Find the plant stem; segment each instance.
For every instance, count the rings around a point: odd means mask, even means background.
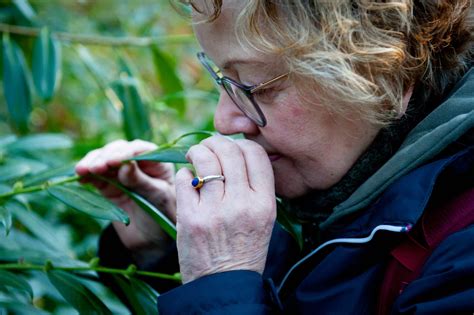
[[[130,276],[130,271],[123,269],[109,268],[97,266],[98,267],[85,266],[87,267],[64,267],[48,264],[48,270],[78,271],[92,271],[104,273],[116,274],[120,274],[126,276]],[[38,265],[26,263],[12,263],[8,264],[0,264],[0,269],[9,270],[45,270],[45,265]],[[137,270],[133,272],[133,275],[137,275],[164,279],[177,281],[181,281],[181,277],[178,275],[173,275],[154,272],[144,271]]]
[[[70,182],[78,181],[81,177],[79,176],[72,176],[59,181],[53,182],[46,182],[40,185],[37,185],[13,190],[9,192],[2,194],[0,194],[0,199],[2,199],[10,197],[15,195],[34,192],[41,191],[53,186],[60,185]]]
[[[175,35],[156,37],[120,37],[100,36],[88,35],[74,34],[63,32],[52,32],[52,36],[61,41],[67,42],[80,43],[87,45],[116,46],[138,46],[145,47],[160,43],[167,43],[178,44],[192,41],[193,37],[191,34]],[[20,35],[37,37],[40,34],[41,28],[28,27],[11,25],[3,23],[0,23],[0,33],[10,33]]]

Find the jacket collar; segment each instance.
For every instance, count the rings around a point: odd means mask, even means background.
[[[436,185],[440,183],[440,177],[443,173],[443,179],[448,175],[456,178],[462,178],[473,174],[468,174],[466,170],[470,172],[474,171],[474,145],[466,149],[451,156],[427,164],[394,181],[378,199],[363,214],[359,216],[351,223],[340,221],[327,230],[326,237],[352,237],[369,234],[376,226],[384,224],[405,226],[406,225],[415,225],[422,215],[426,207]]]
[[[361,210],[365,209],[379,198],[382,193],[389,187],[409,173],[432,159],[469,130],[474,127],[474,68],[471,68],[453,89],[447,99],[410,132],[400,149],[393,157],[361,186],[345,201],[334,208],[333,213],[320,225],[322,229],[326,229],[336,222]]]

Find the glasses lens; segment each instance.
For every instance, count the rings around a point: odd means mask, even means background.
[[[215,83],[222,86],[233,101],[243,113],[258,125],[262,127],[266,125],[266,122],[262,112],[252,101],[245,91],[229,81],[223,76],[221,70],[202,52],[197,54],[200,61],[207,70],[208,70],[215,81]]]
[[[252,101],[244,91],[238,87],[232,84],[228,80],[223,80],[222,84],[227,93],[238,107],[244,114],[258,125],[263,127],[265,124],[262,113],[259,111]]]

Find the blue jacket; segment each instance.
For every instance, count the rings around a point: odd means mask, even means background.
[[[297,247],[285,231],[276,226],[272,237],[266,269],[263,276],[251,271],[230,271],[201,278],[163,294],[158,299],[159,314],[273,314],[281,311],[290,314],[374,314],[390,249],[399,242],[402,234],[406,232],[406,226],[415,224],[421,216],[433,193],[440,193],[443,188],[456,186],[461,189],[473,184],[474,166],[474,149],[467,149],[454,155],[429,163],[400,178],[387,189],[373,205],[354,221],[344,226],[336,226],[326,231],[324,238],[328,240],[309,254],[295,262]],[[471,315],[474,311],[474,232],[474,224],[449,236],[437,247],[424,266],[420,277],[408,285],[396,301],[393,310],[393,314],[458,314],[464,312]],[[456,183],[443,181],[457,179]]]
[[[158,299],[159,314],[374,314],[390,251],[401,241],[409,226],[415,225],[435,197],[442,195],[454,196],[469,187],[474,187],[474,142],[472,138],[474,123],[474,69],[471,69],[436,109],[410,132],[398,152],[344,202],[336,207],[332,215],[320,226],[322,230],[320,245],[304,255],[300,252],[297,244],[279,225],[275,226],[270,244],[266,267],[263,276],[255,272],[243,270],[226,272],[206,276],[176,288],[162,283],[151,283],[161,294]],[[408,285],[396,300],[392,310],[392,314],[474,314],[474,225],[470,225],[444,239],[435,249],[424,265],[419,277]],[[122,267],[134,262],[130,255],[111,233],[103,233],[99,255],[104,264],[113,267]],[[151,263],[148,269],[164,272],[176,272],[177,259],[175,253],[162,260]]]

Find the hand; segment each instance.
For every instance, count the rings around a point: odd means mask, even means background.
[[[213,136],[192,147],[187,154],[187,158],[193,165],[198,175],[202,177],[210,175],[225,175],[225,182],[217,180],[206,183],[200,190],[196,190],[190,185],[194,175],[187,169],[183,168],[176,174],[177,206],[177,241],[180,269],[184,283],[209,274],[233,270],[250,270],[262,273],[264,268],[271,234],[276,216],[276,207],[273,172],[268,156],[262,147],[253,141],[245,140],[231,140],[222,136]]]
[[[170,240],[157,223],[125,194],[115,186],[85,175],[92,174],[97,174],[119,182],[128,188],[138,193],[164,212],[172,221],[176,222],[176,202],[174,182],[174,168],[172,164],[146,161],[132,162],[123,165],[122,161],[147,151],[155,150],[157,146],[152,143],[140,140],[128,142],[124,140],[118,140],[108,144],[102,148],[91,151],[76,165],[76,171],[78,175],[85,176],[81,182],[87,182],[96,186],[105,197],[127,212],[130,218],[130,224],[126,226],[119,222],[112,222],[122,242],[128,249],[135,250],[155,248],[160,247]]]

